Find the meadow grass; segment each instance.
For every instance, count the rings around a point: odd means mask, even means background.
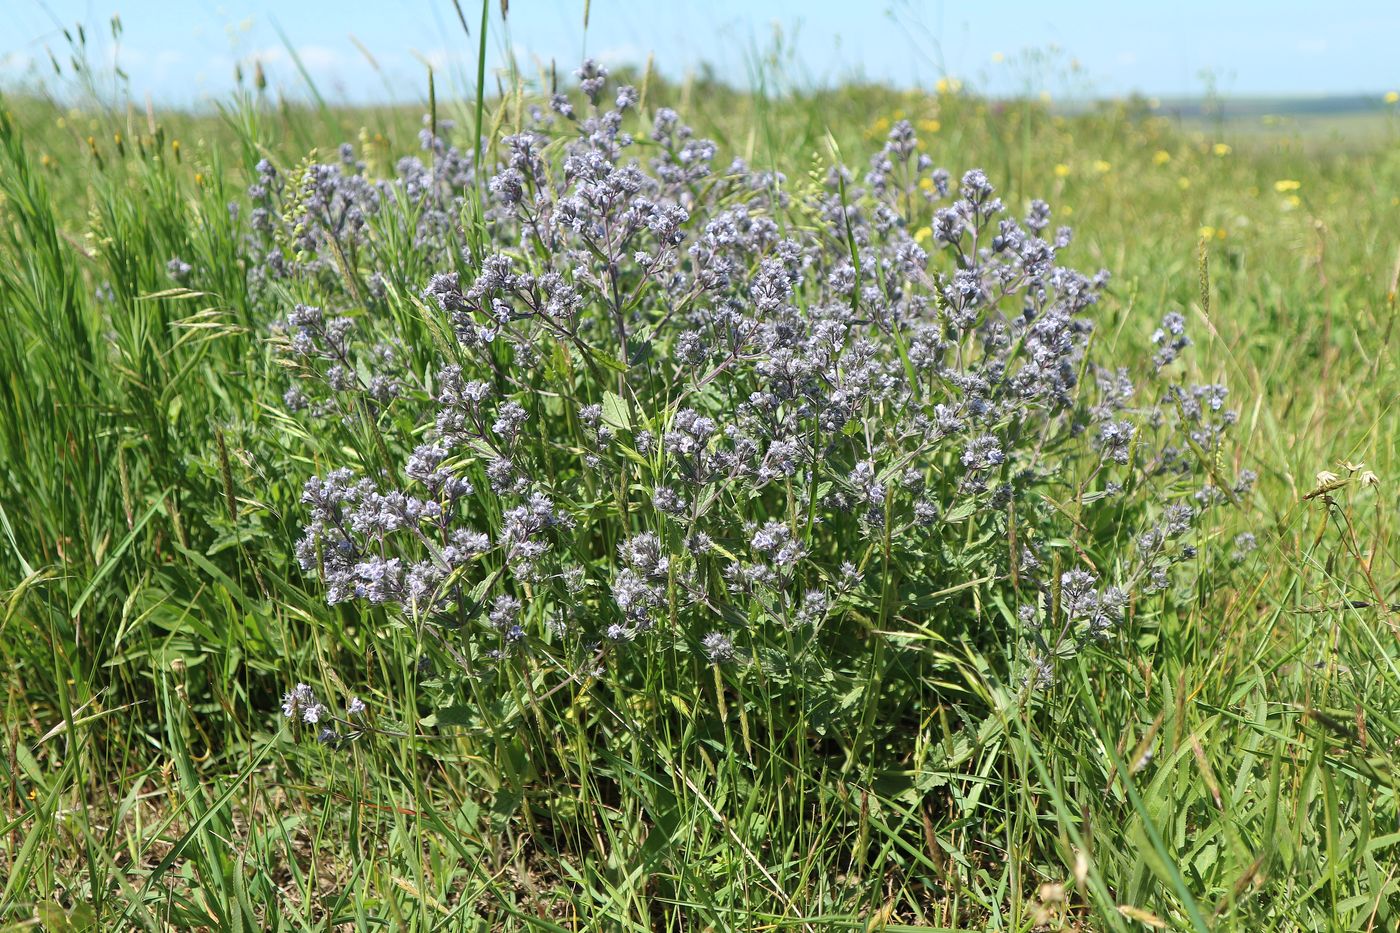
[[[289,167],[348,138],[391,156],[414,151],[419,109],[300,107],[249,95],[213,115],[63,107],[31,96],[0,99],[0,670],[4,670],[0,923],[56,929],[1219,929],[1392,929],[1399,920],[1400,560],[1395,532],[1400,421],[1394,326],[1400,258],[1400,150],[1393,121],[1363,144],[1320,149],[1295,136],[1177,125],[1126,105],[1065,117],[1041,105],[860,87],[768,98],[707,85],[657,86],[644,107],[671,100],[724,151],[802,179],[840,153],[855,164],[899,117],[911,118],[941,165],[986,167],[1015,198],[1045,195],[1077,229],[1075,264],[1116,273],[1097,337],[1145,359],[1145,335],[1168,307],[1189,308],[1202,380],[1228,382],[1242,417],[1235,464],[1259,472],[1259,490],[1216,545],[1251,530],[1262,546],[1230,581],[1105,665],[1069,667],[1037,716],[1027,715],[991,660],[960,644],[926,645],[962,671],[961,686],[932,696],[902,768],[876,773],[835,767],[800,735],[764,749],[762,692],[676,692],[663,675],[644,697],[592,693],[572,711],[577,732],[548,734],[527,696],[502,700],[493,732],[457,735],[416,708],[412,659],[376,650],[358,610],[326,607],[318,584],[295,569],[301,482],[335,455],[255,391],[278,364],[247,293],[243,249],[226,217],[264,154]],[[376,685],[374,701],[414,739],[380,736],[339,753],[294,741],[278,713],[278,695],[295,681]],[[435,106],[467,126],[511,127],[521,103],[511,95]],[[569,767],[567,795],[519,749],[543,742]],[[165,265],[174,255],[212,272],[199,292],[171,288]],[[605,715],[620,724],[608,744],[587,740],[582,723]],[[1333,488],[1311,498],[1323,469],[1338,474]]]

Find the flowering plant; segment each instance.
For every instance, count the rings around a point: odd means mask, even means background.
[[[1182,587],[1224,559],[1199,545],[1207,516],[1249,491],[1252,475],[1222,476],[1222,443],[1233,418],[1223,387],[1182,382],[1177,358],[1189,345],[1183,316],[1171,311],[1153,336],[1154,365],[1141,375],[1114,364],[1094,322],[1109,273],[1083,274],[1059,262],[1073,239],[1038,199],[1017,219],[979,169],[954,178],[923,153],[910,123],[897,122],[861,180],[843,165],[799,182],[720,155],[666,108],[637,139],[639,92],[625,85],[605,104],[606,71],[589,62],[578,72],[585,105],[559,95],[500,143],[486,178],[462,153],[425,130],[432,167],[405,160],[393,180],[371,183],[349,148],[338,165],[308,165],[287,179],[265,164],[253,191],[263,284],[293,304],[282,331],[292,382],[284,397],[345,459],[306,481],[300,565],[323,582],[328,603],[384,607],[386,623],[405,634],[440,710],[469,726],[490,715],[489,696],[516,689],[557,714],[602,683],[618,691],[662,681],[746,680],[797,719],[799,736],[829,736],[852,754],[897,732],[930,697],[910,673],[956,693],[960,652],[976,652],[1028,696],[1053,685],[1061,659],[1116,639],[1190,595]],[[364,722],[365,705],[338,719],[302,685],[285,705],[335,743]],[[420,280],[383,245],[408,241],[439,268]]]

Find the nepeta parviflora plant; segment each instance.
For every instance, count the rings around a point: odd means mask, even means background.
[[[1131,645],[1134,629],[1192,599],[1190,583],[1231,560],[1203,546],[1212,513],[1249,492],[1252,475],[1222,476],[1224,435],[1235,419],[1222,386],[1186,384],[1178,357],[1190,345],[1182,315],[1168,312],[1151,338],[1156,359],[1140,373],[1114,363],[1093,322],[1109,273],[1086,275],[1059,262],[1072,237],[1037,199],[1018,218],[979,169],[955,178],[924,154],[908,122],[898,122],[862,177],[841,165],[799,182],[728,160],[666,108],[646,117],[631,86],[605,96],[606,72],[590,62],[579,71],[582,99],[558,95],[514,133],[490,142],[490,171],[477,179],[468,160],[428,133],[432,167],[404,161],[393,178],[371,183],[349,149],[337,166],[309,165],[283,180],[267,165],[252,193],[264,275],[306,299],[285,311],[286,403],[347,457],[305,483],[300,565],[323,583],[326,599],[391,625],[443,707],[527,684],[532,692],[642,689],[659,667],[673,680],[749,682],[801,721],[801,735],[896,735],[930,698],[908,675],[909,635],[980,654],[1023,697],[1053,689],[1062,663],[1093,646]],[[386,203],[409,205],[411,238],[440,268],[407,291],[376,246],[376,219]],[[367,715],[334,714],[302,685],[288,695],[285,712],[337,743]],[[954,665],[920,657],[930,683],[955,679]],[[425,327],[415,336],[396,329],[403,307],[416,307]],[[481,228],[475,238],[457,232],[467,216]]]

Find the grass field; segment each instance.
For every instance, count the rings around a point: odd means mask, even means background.
[[[918,681],[920,718],[892,753],[792,732],[757,674],[683,680],[657,671],[631,696],[600,681],[552,707],[527,677],[483,716],[419,702],[425,676],[387,616],[351,605],[327,607],[320,582],[296,568],[302,482],[336,463],[348,441],[311,435],[279,407],[281,369],[269,325],[280,314],[248,285],[245,193],[261,157],[289,170],[350,140],[379,174],[416,149],[423,109],[285,105],[255,92],[206,115],[56,104],[31,95],[0,98],[0,657],[4,690],[0,763],[0,925],[51,929],[673,929],[1395,929],[1400,922],[1400,427],[1396,292],[1400,266],[1400,127],[1392,108],[1346,145],[1319,145],[1304,126],[1183,125],[1124,104],[1066,117],[1033,103],[990,103],[950,88],[916,95],[867,86],[777,97],[648,82],[643,112],[669,102],[721,151],[801,183],[840,157],[860,172],[896,120],[909,118],[938,165],[985,168],[1013,208],[1044,196],[1075,229],[1074,264],[1115,273],[1096,331],[1128,360],[1150,357],[1149,335],[1167,309],[1183,308],[1197,343],[1191,363],[1202,382],[1226,382],[1240,415],[1227,466],[1259,473],[1258,490],[1203,547],[1227,551],[1238,532],[1255,533],[1260,548],[1181,612],[1070,665],[1041,699],[1028,704],[997,655],[893,626],[871,632],[860,651],[937,658],[956,678]],[[296,682],[369,700],[378,725],[341,750],[296,739],[278,700]],[[433,120],[455,119],[461,144],[478,124],[493,147],[524,118],[526,92],[430,103]],[[396,256],[416,292],[432,273],[405,243]],[[179,289],[167,270],[174,256],[195,266],[197,280]]]

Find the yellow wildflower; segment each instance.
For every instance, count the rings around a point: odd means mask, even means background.
[[[1153,160],[1154,164],[1159,165],[1165,164],[1171,160],[1171,155],[1168,151],[1159,149],[1154,153]]]
[[[917,243],[923,243],[932,238],[932,230],[928,225],[920,228],[915,232],[914,237]]]
[[[1100,158],[1093,163],[1093,167],[1095,172],[1100,174],[1104,174],[1112,170],[1112,164]]]
[[[917,125],[919,130],[926,133],[937,133],[941,128],[941,122],[936,119],[927,118],[919,121]]]
[[[1385,103],[1390,104],[1395,104],[1400,101],[1400,92],[1394,91],[1389,91],[1384,96]]]
[[[1228,155],[1232,152],[1232,147],[1225,143],[1215,143],[1213,147],[1213,151],[1216,156],[1222,157]]]
[[[1070,173],[1070,167],[1065,164],[1061,163],[1054,166],[1054,175],[1062,178],[1068,176]]]
[[[1290,179],[1280,179],[1274,183],[1275,192],[1282,193],[1300,190],[1301,184],[1298,180]]]
[[[1177,183],[1179,188],[1182,190],[1190,189],[1191,185],[1191,180],[1185,176],[1180,176]]]

